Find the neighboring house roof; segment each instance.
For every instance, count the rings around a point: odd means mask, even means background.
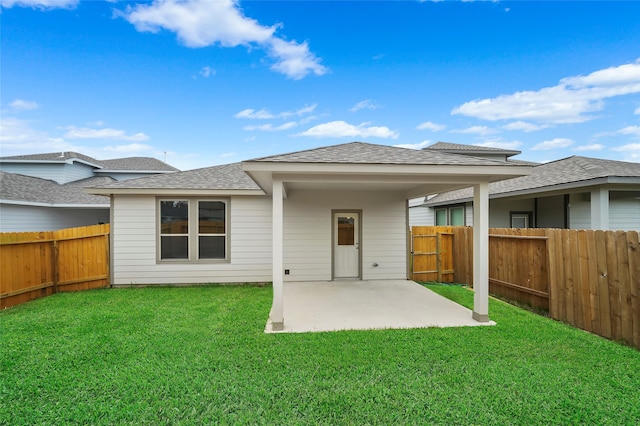
[[[54,181],[11,173],[0,172],[0,201],[6,203],[49,206],[82,207],[90,206],[103,207],[109,207],[109,200],[102,196],[91,195],[83,192],[83,188],[88,186],[101,185],[115,181],[109,177],[94,177],[65,184],[59,184]]]
[[[487,147],[481,146],[460,144],[443,142],[438,142],[422,149],[424,150],[432,150],[450,153],[464,153],[468,155],[471,154],[503,154],[507,157],[520,154],[522,151],[504,149],[492,147]]]
[[[101,170],[101,172],[110,171],[155,172],[160,173],[179,171],[175,168],[166,163],[151,157],[131,157],[107,160],[100,160],[81,154],[74,152],[57,152],[53,153],[37,154],[0,157],[0,162],[41,163],[65,163],[77,161],[87,164]]]
[[[233,164],[222,165],[162,175],[158,175],[123,181],[112,183],[107,185],[103,185],[92,189],[152,189],[156,190],[161,189],[198,190],[261,190],[254,181],[243,171],[241,163],[231,163]]]
[[[515,195],[521,193],[542,192],[565,188],[569,185],[575,187],[587,186],[602,183],[615,183],[631,181],[640,185],[640,163],[635,163],[600,159],[578,156],[574,156],[547,163],[540,164],[533,167],[531,175],[490,183],[489,188],[489,195],[494,197]],[[467,188],[440,194],[425,202],[424,205],[432,206],[467,201],[473,199],[473,192],[471,188]]]
[[[298,163],[371,164],[431,165],[505,165],[502,161],[434,151],[422,150],[417,150],[358,142],[317,148],[285,154],[265,157],[249,160],[251,162]]]

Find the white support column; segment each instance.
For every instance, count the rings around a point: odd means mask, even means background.
[[[473,243],[473,265],[474,277],[473,281],[474,295],[473,319],[482,322],[489,322],[488,312],[489,266],[488,250],[489,244],[489,211],[488,182],[484,182],[479,184],[474,185],[474,201],[473,208],[474,212]]]
[[[277,331],[282,330],[284,326],[283,307],[284,264],[283,259],[284,244],[283,246],[284,232],[283,205],[284,193],[283,183],[281,180],[273,179],[272,206],[272,244],[273,258],[272,262],[273,301],[270,316],[272,330]]]
[[[609,230],[609,191],[605,188],[595,188],[591,193],[591,199],[590,203],[591,209],[591,230]]]

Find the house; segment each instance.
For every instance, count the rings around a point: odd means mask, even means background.
[[[634,163],[574,156],[543,164],[534,164],[530,175],[489,184],[489,226],[498,228],[515,227],[617,230],[640,230],[640,163]],[[473,221],[473,188],[467,188],[438,194],[432,197],[412,200],[410,208],[410,225],[471,225]],[[505,158],[506,162],[518,161]]]
[[[109,200],[105,197],[87,194],[82,188],[89,186],[103,185],[111,182],[159,174],[172,173],[178,170],[159,160],[145,157],[133,157],[101,161],[75,152],[53,153],[4,157],[0,157],[0,232],[46,231],[109,222]]]
[[[271,321],[274,327],[282,326],[282,291],[284,282],[348,280],[407,279],[409,275],[407,257],[408,237],[407,200],[425,194],[440,193],[473,185],[475,189],[477,226],[474,230],[477,247],[488,244],[487,208],[489,183],[530,173],[530,166],[433,151],[421,151],[356,142],[254,159],[243,162],[113,183],[88,189],[90,194],[111,196],[111,260],[112,286],[220,282],[273,282],[274,294]],[[488,322],[487,267],[486,250],[477,249],[475,318]]]

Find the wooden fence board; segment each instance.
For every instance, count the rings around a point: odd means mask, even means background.
[[[607,272],[608,266],[606,240],[606,236],[605,232],[601,230],[595,231],[596,249],[597,281],[599,305],[600,309],[600,323],[601,335],[608,338],[612,338],[611,315],[611,308],[609,300],[609,278]]]
[[[621,324],[621,338],[627,342],[633,342],[633,319],[631,301],[631,287],[629,271],[629,253],[626,232],[620,231],[615,231],[615,239],[618,262],[619,278],[619,308]]]
[[[629,272],[630,290],[632,313],[633,343],[635,347],[640,348],[640,244],[638,232],[633,231],[627,233],[627,237],[629,250]]]
[[[8,233],[0,234],[0,307],[4,308],[61,291],[73,291],[105,287],[109,285],[108,267],[109,249],[109,225],[97,225],[50,232],[28,233]]]

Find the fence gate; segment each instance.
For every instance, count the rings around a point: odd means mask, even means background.
[[[449,232],[434,231],[433,227],[412,227],[412,234],[411,255],[412,275],[412,280],[421,281],[454,282],[453,256],[453,233]]]

